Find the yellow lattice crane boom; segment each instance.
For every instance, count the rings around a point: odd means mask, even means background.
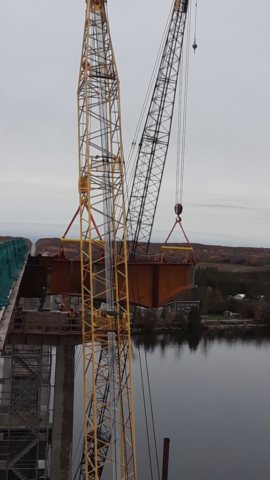
[[[106,10],[106,0],[87,0],[78,89],[79,175],[81,282],[83,339],[85,455],[83,476],[87,479],[99,480],[104,470],[112,468],[110,478],[118,480],[136,479],[135,446],[134,431],[129,309],[125,220],[123,162],[119,85],[119,80],[111,40]]]

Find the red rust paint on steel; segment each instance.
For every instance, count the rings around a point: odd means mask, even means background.
[[[166,245],[168,241],[172,234],[172,232],[173,232],[176,225],[179,224],[180,227],[187,242],[189,246],[191,246],[186,234],[184,230],[180,219],[178,219],[180,218],[176,219],[174,224],[168,236],[165,241],[165,243]]]
[[[194,266],[191,264],[165,264],[144,262],[136,263],[129,262],[128,266],[129,286],[129,293],[130,303],[153,308],[160,307],[174,298],[180,293],[193,287],[194,281]],[[46,291],[56,295],[81,295],[80,261],[66,261],[56,260],[51,257],[39,257],[30,257],[29,264],[26,269],[21,284],[19,295],[27,298],[40,297],[42,291],[42,287],[46,285],[47,274],[51,274],[51,288]],[[100,300],[104,300],[100,285],[94,284],[94,293]],[[97,262],[95,267],[100,276],[104,275],[104,262]],[[120,286],[123,279],[121,273],[118,279]]]
[[[80,210],[80,208],[79,206],[73,217],[65,232],[63,236],[63,238],[65,238],[70,229],[78,214]],[[93,217],[91,213],[91,220],[93,224],[99,238],[101,238],[101,236],[97,226]],[[88,206],[85,202],[85,205],[88,212]]]
[[[147,307],[157,308],[162,306],[174,298],[180,293],[193,287],[194,283],[194,266],[187,264],[146,264],[136,264],[130,263],[128,266],[130,302]]]
[[[178,294],[193,287],[193,278],[194,266],[191,264],[170,264],[148,263],[128,263],[129,292],[129,298],[131,303],[147,307],[157,308],[168,302]],[[61,294],[72,295],[81,295],[80,261],[66,262],[53,261],[50,266],[51,268],[51,294],[57,295]],[[94,285],[94,293],[98,299],[104,300],[102,292],[97,290],[99,285]],[[101,276],[104,274],[104,263],[100,262],[95,265]],[[121,289],[122,275],[119,275],[118,280]]]

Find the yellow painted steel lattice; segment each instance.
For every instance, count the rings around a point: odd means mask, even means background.
[[[117,480],[136,479],[131,359],[128,286],[123,177],[123,160],[119,88],[119,81],[111,41],[107,17],[105,0],[87,0],[78,90],[79,175],[80,217],[81,286],[82,304],[84,389],[85,453],[81,468],[86,479],[100,479],[104,469],[112,468],[110,478]],[[96,225],[91,222],[91,214],[95,220]],[[119,274],[123,281],[118,284]],[[100,303],[105,296],[106,302]]]

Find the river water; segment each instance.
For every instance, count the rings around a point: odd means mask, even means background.
[[[157,441],[157,447],[161,468],[162,458],[163,437],[170,437],[169,480],[269,480],[270,476],[270,334],[253,333],[248,335],[231,333],[221,335],[193,336],[186,337],[180,334],[167,335],[139,335],[133,338],[133,376],[138,480],[158,480],[153,438],[151,429],[149,399],[147,395],[147,411],[151,440],[150,444],[152,456],[153,478],[150,471],[139,357],[140,350],[146,391],[147,385],[145,354],[147,359],[150,381]],[[81,428],[82,396],[82,378],[80,367],[76,376],[74,436],[74,451],[78,440]]]

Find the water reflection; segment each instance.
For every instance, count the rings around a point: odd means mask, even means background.
[[[231,330],[214,332],[182,333],[135,335],[133,339],[134,402],[135,412],[138,478],[152,478],[150,473],[139,367],[138,348],[145,349],[148,361],[159,453],[162,458],[162,441],[165,436],[171,437],[169,480],[253,480],[257,479],[266,480],[270,479],[270,423],[269,419],[270,391],[270,332],[260,329],[256,330]],[[153,478],[158,479],[157,470],[153,460]],[[153,442],[151,443],[152,455],[154,452]],[[149,404],[146,411],[150,417]]]
[[[155,348],[160,348],[161,354],[165,352],[168,346],[180,346],[187,344],[191,352],[192,351],[196,351],[201,344],[206,355],[207,355],[207,349],[215,342],[222,344],[232,345],[249,343],[250,342],[255,343],[258,347],[261,345],[270,343],[270,330],[259,328],[260,329],[236,330],[237,329],[214,331],[208,330],[207,332],[198,330],[199,331],[187,332],[174,332],[158,334],[159,333],[146,333],[133,335],[133,345],[136,347],[143,346],[147,352],[154,352]]]
[[[141,348],[144,376],[146,382],[146,374],[144,354],[145,349],[149,370],[157,440],[157,448],[161,462],[162,454],[163,438],[167,436],[171,438],[169,480],[270,480],[270,423],[269,416],[270,394],[270,332],[261,329],[240,331],[235,330],[189,333],[173,332],[165,334],[137,334],[132,337],[133,383],[138,480],[151,480],[149,464],[145,416],[144,412],[138,348]],[[75,381],[74,452],[74,458],[83,420],[82,370],[79,366]],[[153,470],[153,480],[159,480],[154,455],[153,432],[151,431],[151,446]],[[150,420],[151,412],[148,398],[147,405],[147,415]],[[110,480],[110,476],[104,476],[104,480]]]

